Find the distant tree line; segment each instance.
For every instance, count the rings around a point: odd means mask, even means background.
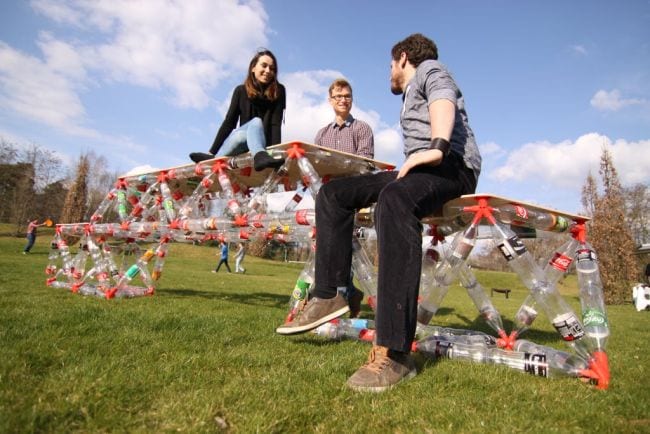
[[[14,235],[23,235],[28,221],[35,219],[42,221],[49,218],[55,223],[77,222],[86,220],[106,194],[118,174],[108,172],[106,159],[91,152],[82,155],[74,168],[67,168],[54,152],[34,144],[24,147],[0,137],[0,222],[12,224]],[[71,214],[69,210],[64,210],[67,201],[76,211]]]

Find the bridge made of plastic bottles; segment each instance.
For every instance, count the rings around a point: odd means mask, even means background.
[[[418,318],[418,338],[413,349],[429,356],[466,359],[476,362],[501,364],[533,374],[548,377],[561,375],[586,378],[603,390],[609,385],[609,368],[605,349],[609,330],[596,254],[586,238],[585,224],[588,218],[487,194],[462,196],[446,204],[438,215],[425,219],[426,233],[432,240],[423,257]],[[74,293],[107,298],[153,295],[168,255],[170,242],[236,241],[260,238],[309,243],[311,255],[299,276],[291,296],[286,321],[290,320],[313,282],[314,270],[313,254],[315,221],[313,208],[295,210],[307,191],[315,198],[320,187],[328,178],[393,169],[392,165],[300,142],[291,142],[267,148],[272,154],[285,156],[285,163],[277,170],[253,171],[251,154],[221,158],[144,174],[120,177],[87,222],[57,225],[46,269],[48,286],[67,289]],[[480,237],[479,225],[490,228],[488,237],[493,240],[510,266],[530,292],[515,316],[514,329],[509,333],[504,330],[501,316],[466,262]],[[429,325],[451,284],[459,280],[482,317],[498,337],[467,330],[444,329]],[[522,228],[568,234],[568,241],[540,266],[513,229]],[[353,241],[353,272],[370,305],[374,309],[376,297],[376,272],[361,242],[356,237]],[[519,338],[542,311],[568,346],[570,353],[531,343]],[[371,341],[373,333],[369,320],[342,320],[319,326],[316,333],[334,338],[349,337]],[[559,293],[555,283],[575,263],[580,291],[581,315],[577,315]],[[281,211],[270,211],[266,198],[278,190],[293,191],[293,197]],[[357,227],[373,230],[372,208],[357,211]],[[79,238],[79,247],[75,253],[65,241],[71,237]]]

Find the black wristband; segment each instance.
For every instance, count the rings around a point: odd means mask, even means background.
[[[429,149],[435,149],[439,150],[443,153],[443,157],[447,157],[451,150],[451,146],[450,142],[443,138],[439,137],[438,137],[431,140],[431,144]]]

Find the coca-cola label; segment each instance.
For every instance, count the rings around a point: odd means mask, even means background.
[[[568,256],[564,254],[559,252],[555,252],[554,256],[549,263],[553,267],[562,272],[566,272],[572,263],[572,259]]]
[[[503,241],[498,247],[506,260],[510,261],[514,259],[518,256],[522,255],[527,251],[522,241],[521,241],[516,235]]]
[[[529,374],[544,377],[548,377],[548,369],[547,358],[545,354],[540,353],[538,354],[524,353],[524,371]]]
[[[527,220],[529,217],[527,209],[523,207],[518,205],[514,205],[514,208],[516,216],[523,219]]]
[[[307,218],[307,214],[308,210],[304,209],[306,210],[301,210],[297,211],[295,216],[296,220],[296,222],[300,225],[309,225],[308,219]]]
[[[596,261],[597,259],[596,255],[594,251],[590,249],[579,249],[577,252],[576,256],[576,260],[579,262]]]
[[[585,327],[607,327],[608,325],[606,314],[598,309],[589,308],[584,311],[583,316],[583,323]]]
[[[566,313],[555,318],[553,325],[565,341],[573,341],[581,338],[585,335],[584,330],[577,317],[572,313]]]

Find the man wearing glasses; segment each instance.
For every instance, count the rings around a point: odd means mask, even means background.
[[[344,79],[340,78],[333,81],[329,88],[329,101],[334,111],[335,120],[319,130],[315,138],[315,144],[340,151],[368,158],[374,158],[374,137],[371,127],[363,121],[356,119],[350,114],[353,97],[351,85]],[[354,286],[352,272],[346,287],[339,288],[348,302],[351,318],[355,318],[359,315],[364,294]]]
[[[365,392],[380,392],[416,375],[416,367],[410,352],[416,329],[418,292],[421,268],[421,219],[433,213],[449,200],[475,191],[481,164],[481,157],[466,113],[463,95],[445,66],[438,61],[438,50],[434,42],[422,34],[413,34],[394,45],[391,51],[391,91],[396,95],[403,95],[400,120],[406,160],[398,171],[387,171],[335,179],[322,186],[316,200],[317,240],[315,282],[311,297],[294,319],[276,330],[280,334],[303,333],[347,312],[350,308],[337,291],[337,286],[346,281],[351,267],[352,247],[349,241],[352,236],[355,210],[376,203],[375,222],[379,254],[375,341],[367,362],[348,379],[347,385],[354,390]]]
[[[368,124],[360,120],[354,118],[350,113],[352,106],[352,90],[350,85],[345,79],[337,79],[329,86],[329,101],[335,113],[335,120],[318,131],[315,140],[315,144],[321,146],[356,155],[369,158],[374,158],[374,143],[373,132]]]

